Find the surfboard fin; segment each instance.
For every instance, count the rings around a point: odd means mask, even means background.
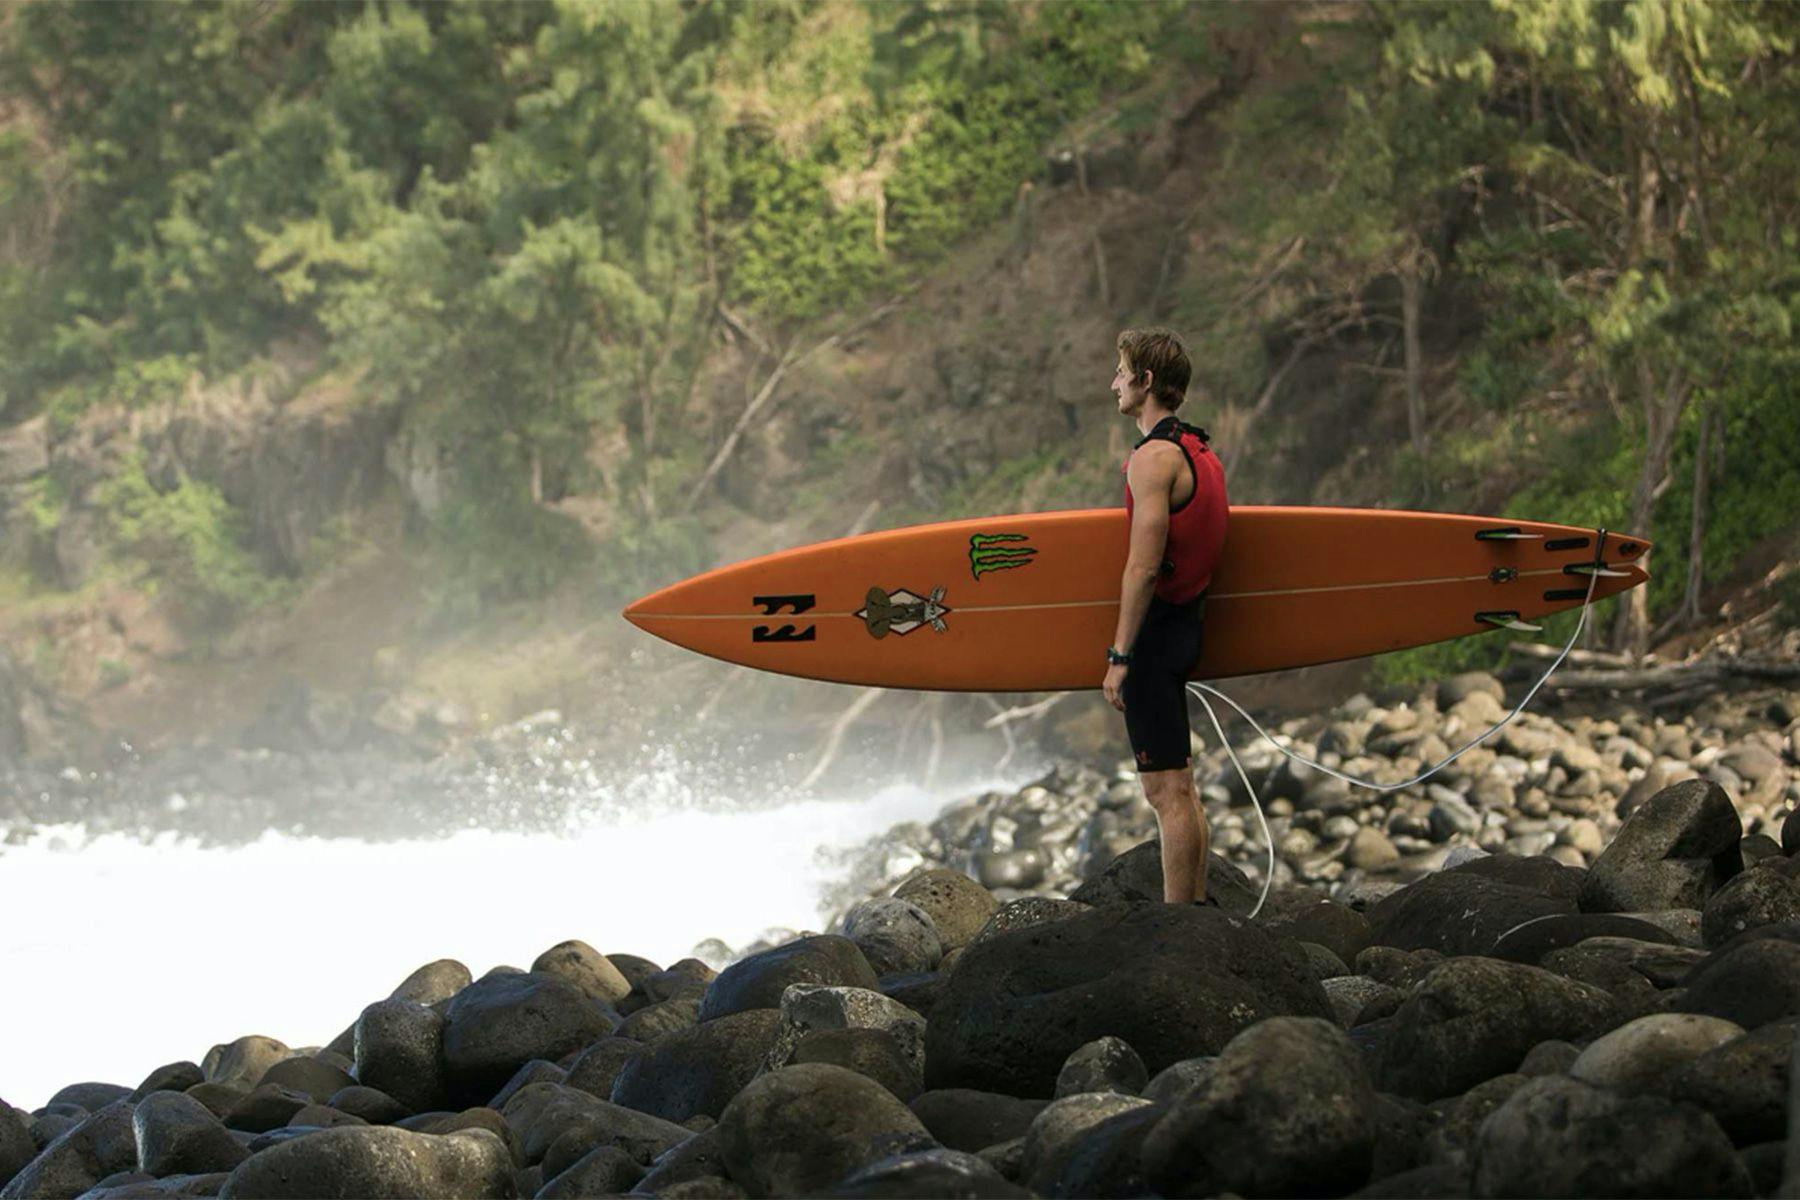
[[[1519,614],[1516,610],[1491,612],[1480,612],[1474,615],[1477,621],[1484,622],[1498,628],[1504,628],[1524,632],[1540,632],[1543,627],[1522,621]]]
[[[1605,577],[1627,577],[1631,574],[1629,571],[1613,569],[1610,565],[1604,562],[1584,562],[1565,565],[1563,569],[1564,574],[1581,575],[1595,575]]]
[[[1478,530],[1475,535],[1476,540],[1542,540],[1543,535],[1522,532],[1518,526],[1509,526]]]

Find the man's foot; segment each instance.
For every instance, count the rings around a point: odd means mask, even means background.
[[[1218,908],[1221,907],[1216,897],[1209,896],[1203,899],[1191,901],[1194,906],[1198,906]]]

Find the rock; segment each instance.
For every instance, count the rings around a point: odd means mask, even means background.
[[[247,1151],[218,1118],[199,1101],[177,1091],[156,1091],[137,1103],[132,1120],[137,1169],[154,1176],[229,1172],[247,1157]]]
[[[946,950],[966,945],[1000,906],[988,890],[961,872],[939,868],[916,872],[894,890],[893,898],[911,903],[926,914]]]
[[[78,1196],[110,1175],[137,1168],[132,1102],[121,1098],[78,1120],[48,1143],[0,1189],[0,1200],[46,1200]]]
[[[1501,937],[1509,931],[1537,918],[1575,912],[1575,905],[1475,873],[1467,867],[1431,875],[1379,901],[1369,912],[1372,943],[1410,950],[1429,948],[1450,955],[1490,955]]]
[[[1110,905],[1070,919],[976,940],[963,954],[936,1004],[926,1033],[927,1087],[976,1087],[1021,1096],[1050,1096],[1063,1063],[1076,1048],[1110,1033],[1132,1045],[1152,1072],[1179,1060],[1217,1051],[1241,1029],[1267,1016],[1290,1014],[1331,1017],[1331,1005],[1290,944],[1278,941],[1251,924],[1209,907],[1155,903]]]
[[[1376,1083],[1382,1090],[1425,1101],[1460,1094],[1484,1080],[1510,1071],[1533,1045],[1550,1038],[1577,1040],[1612,1027],[1616,1002],[1600,989],[1571,981],[1541,969],[1487,958],[1455,958],[1435,968],[1414,990],[1395,1015],[1393,1029],[1376,1054]]]
[[[1455,835],[1474,836],[1482,828],[1482,816],[1454,791],[1442,790],[1437,793],[1437,800],[1429,811],[1427,817],[1432,838],[1436,841],[1447,841]]]
[[[855,1071],[879,1082],[903,1102],[908,1102],[922,1090],[922,1068],[902,1048],[894,1036],[884,1030],[862,1028],[854,1029],[820,1030],[804,1035],[795,1046],[791,1061],[795,1063],[827,1063]]]
[[[928,1019],[947,974],[942,970],[933,972],[917,972],[883,976],[878,979],[878,989],[881,994]]]
[[[870,966],[879,975],[936,969],[943,956],[943,946],[929,916],[921,909],[907,901],[890,898],[854,906],[845,917],[843,931],[862,951]]]
[[[1404,991],[1409,991],[1445,960],[1440,951],[1428,949],[1407,951],[1384,945],[1371,945],[1358,954],[1353,965],[1356,973]]]
[[[1472,1195],[1468,1185],[1467,1169],[1459,1165],[1444,1163],[1429,1163],[1391,1175],[1381,1176],[1374,1182],[1352,1193],[1353,1200],[1445,1200]]]
[[[26,1114],[0,1101],[0,1187],[2,1187],[22,1170],[39,1152],[39,1148],[31,1137],[30,1120]]]
[[[220,1084],[210,1081],[203,1081],[184,1090],[184,1093],[199,1101],[218,1117],[223,1118],[242,1097],[248,1094],[249,1089],[240,1086]]]
[[[1060,1171],[1049,1183],[1047,1194],[1055,1196],[1082,1197],[1108,1197],[1141,1196],[1152,1194],[1142,1164],[1142,1142],[1164,1114],[1158,1105],[1147,1104],[1116,1114],[1081,1134],[1064,1158]]]
[[[314,1198],[318,1200],[383,1196],[438,1196],[505,1198],[515,1196],[512,1161],[501,1138],[486,1130],[477,1129],[440,1136],[374,1126],[327,1129],[259,1151],[232,1171],[219,1195],[227,1200]]]
[[[498,1110],[503,1109],[507,1101],[522,1088],[533,1083],[547,1082],[561,1084],[567,1082],[567,1072],[553,1063],[541,1059],[537,1059],[524,1064],[494,1096],[487,1100],[485,1106]]]
[[[1227,1191],[1249,1196],[1327,1194],[1368,1177],[1375,1137],[1372,1115],[1376,1098],[1360,1056],[1339,1028],[1324,1020],[1275,1016],[1243,1031],[1223,1049],[1217,1065],[1204,1084],[1184,1095],[1145,1137],[1141,1151],[1146,1178],[1161,1195],[1212,1195]]]
[[[1488,1197],[1540,1195],[1746,1197],[1753,1195],[1749,1175],[1715,1120],[1699,1110],[1651,1096],[1627,1096],[1562,1076],[1534,1078],[1516,1091],[1480,1128],[1471,1156],[1474,1195]]]
[[[664,1196],[668,1187],[692,1180],[715,1176],[725,1176],[727,1171],[716,1127],[693,1135],[658,1155],[647,1173],[634,1185],[639,1193]]]
[[[1800,921],[1800,884],[1778,871],[1770,870],[1745,871],[1727,882],[1708,898],[1702,911],[1702,935],[1707,948],[1716,948],[1747,930],[1763,926]]]
[[[614,1085],[611,1102],[679,1123],[701,1112],[719,1119],[728,1102],[756,1077],[771,1048],[782,1017],[777,1009],[753,1009],[737,1012],[671,1033],[624,1063]]]
[[[1098,1039],[1074,1050],[1065,1061],[1056,1081],[1054,1095],[1059,1098],[1080,1093],[1113,1092],[1137,1096],[1148,1083],[1148,1073],[1142,1060],[1130,1046],[1120,1038],[1109,1036]]]
[[[1800,945],[1776,938],[1756,938],[1726,948],[1694,967],[1679,998],[1674,1003],[1676,1011],[1710,1014],[1752,1030],[1782,1017],[1800,1015]]]
[[[932,1149],[891,1156],[857,1170],[820,1195],[847,1200],[862,1198],[959,1197],[1029,1198],[1033,1193],[1006,1181],[992,1165],[976,1154],[944,1149]]]
[[[1048,1104],[1042,1099],[1020,1099],[1003,1094],[962,1088],[948,1088],[922,1092],[911,1101],[909,1107],[934,1139],[946,1147],[972,1152],[1002,1142],[1024,1137],[1032,1121]]]
[[[1054,1187],[1085,1134],[1120,1114],[1153,1107],[1147,1100],[1111,1092],[1070,1095],[1053,1101],[1033,1119],[1027,1131],[1021,1155],[1020,1182],[1036,1194],[1046,1194]]]
[[[708,985],[697,1015],[701,1024],[753,1009],[778,1009],[785,988],[796,983],[875,989],[877,978],[863,952],[849,938],[829,934],[804,937],[749,956],[726,968]]]
[[[1567,1074],[1569,1069],[1580,1056],[1582,1050],[1572,1043],[1558,1039],[1549,1039],[1534,1046],[1526,1055],[1517,1068],[1517,1074],[1528,1076]]]
[[[201,1065],[207,1080],[253,1089],[260,1082],[265,1071],[292,1053],[288,1047],[275,1039],[256,1035],[251,1035],[212,1048]]]
[[[1718,1018],[1682,1013],[1659,1013],[1640,1017],[1592,1041],[1567,1071],[1570,1077],[1623,1092],[1655,1091],[1667,1077],[1707,1051],[1743,1035],[1742,1027]]]
[[[530,974],[489,976],[459,991],[446,1009],[442,1041],[444,1066],[452,1097],[477,1104],[492,1096],[523,1064],[537,1057],[551,1061],[612,1034],[619,1023],[611,1013],[574,984],[558,975]]]
[[[1320,981],[1333,1007],[1334,1016],[1339,1026],[1346,1029],[1352,1027],[1370,1002],[1380,997],[1394,997],[1396,1006],[1405,993],[1389,985],[1362,975],[1342,975]]]
[[[1398,862],[1400,855],[1390,840],[1378,830],[1363,826],[1352,836],[1345,854],[1345,861],[1349,866],[1370,871],[1380,871]]]
[[[306,1106],[294,1114],[288,1124],[295,1127],[308,1126],[319,1128],[328,1128],[342,1126],[364,1126],[370,1123],[360,1118],[331,1108],[323,1104],[315,1103]]]
[[[1369,943],[1370,927],[1368,918],[1362,913],[1341,904],[1321,900],[1294,907],[1262,921],[1263,927],[1273,934],[1323,946],[1328,949],[1346,964],[1354,962],[1357,956]]]
[[[1605,844],[1604,836],[1599,825],[1591,819],[1583,817],[1570,822],[1558,836],[1558,844],[1574,848],[1587,858],[1591,859],[1603,851]]]
[[[1466,1165],[1467,1153],[1484,1121],[1530,1078],[1522,1073],[1506,1073],[1478,1084],[1460,1096],[1439,1101],[1433,1107],[1440,1110],[1440,1119],[1424,1140],[1423,1152],[1430,1161]]]
[[[531,972],[558,976],[574,984],[590,998],[609,1007],[631,991],[631,985],[612,963],[586,943],[578,940],[569,940],[560,943],[541,954],[533,963]]]
[[[1580,908],[1590,912],[1623,912],[1677,908],[1703,908],[1708,897],[1743,868],[1738,846],[1742,833],[1741,821],[1727,794],[1715,784],[1690,779],[1659,791],[1628,817],[1611,844],[1592,864],[1580,896]]]
[[[717,976],[716,972],[700,959],[690,957],[679,961],[642,979],[637,986],[643,994],[652,1001],[659,1002],[691,994],[702,994]]]
[[[645,1049],[645,1044],[629,1038],[615,1036],[602,1039],[580,1052],[568,1069],[564,1081],[568,1086],[579,1089],[602,1099],[610,1099],[618,1075],[625,1063]]]
[[[1505,702],[1505,688],[1498,679],[1486,672],[1467,672],[1448,677],[1437,683],[1437,705],[1442,710],[1447,710],[1473,695],[1486,695],[1502,706]]]
[[[1565,977],[1603,987],[1617,995],[1626,992],[1644,995],[1643,983],[1654,989],[1671,988],[1681,983],[1704,957],[1702,951],[1628,937],[1589,937],[1572,946],[1550,951],[1539,965]],[[1621,988],[1621,982],[1632,986]]]
[[[1549,952],[1597,937],[1629,938],[1641,942],[1673,944],[1675,939],[1659,927],[1630,916],[1608,913],[1566,913],[1534,918],[1505,932],[1492,947],[1490,957],[1537,966]]]
[[[313,1101],[307,1094],[264,1082],[236,1102],[223,1116],[224,1123],[232,1129],[258,1133],[267,1132],[287,1125],[295,1114]]]
[[[646,1043],[653,1043],[680,1030],[691,1028],[698,1024],[702,995],[696,993],[677,997],[638,1009],[625,1018],[616,1031],[616,1036]]]
[[[511,1098],[501,1115],[505,1126],[517,1140],[521,1159],[528,1162],[547,1161],[550,1150],[577,1129],[586,1131],[587,1137],[580,1154],[600,1145],[613,1145],[629,1153],[635,1160],[647,1162],[687,1141],[693,1133],[682,1126],[590,1095],[564,1085],[541,1083],[527,1086]]]
[[[1001,934],[1081,916],[1092,911],[1094,906],[1070,900],[1032,896],[1008,901],[1002,904],[965,947],[956,952],[956,962],[969,949],[987,939]],[[950,954],[946,956],[942,969],[950,970],[953,965]]]
[[[450,998],[473,982],[471,973],[465,965],[454,959],[440,959],[416,969],[394,989],[389,998],[395,1000],[409,1000],[428,1006]]]
[[[272,1084],[305,1094],[321,1102],[342,1089],[356,1084],[357,1080],[351,1074],[328,1063],[307,1056],[296,1056],[277,1062],[266,1071],[261,1080],[262,1085]]]
[[[369,1086],[358,1085],[345,1088],[328,1098],[327,1104],[338,1111],[357,1117],[372,1125],[384,1125],[391,1124],[413,1114],[411,1110],[384,1092]]]
[[[878,1084],[854,1072],[825,1064],[796,1064],[757,1077],[729,1102],[719,1120],[718,1137],[731,1177],[757,1196],[796,1195],[828,1188],[856,1170],[895,1154],[932,1148],[931,1137],[912,1112]]]
[[[359,1083],[382,1092],[410,1111],[427,1111],[447,1101],[450,1088],[443,1060],[444,1018],[425,1004],[410,999],[391,999],[368,1005],[359,1016],[354,1028],[354,1075]]]
[[[154,1070],[128,1096],[135,1103],[156,1091],[173,1091],[184,1092],[188,1088],[204,1081],[204,1076],[198,1065],[191,1062],[184,1061],[165,1065]]]
[[[612,1146],[602,1146],[592,1150],[545,1183],[535,1195],[543,1200],[574,1200],[578,1197],[604,1196],[624,1193],[631,1189],[645,1174],[645,1168],[624,1151]]]
[[[1071,901],[1097,906],[1122,903],[1163,902],[1163,881],[1160,838],[1153,838],[1130,849],[1113,860],[1096,875],[1088,879],[1067,897]],[[1236,866],[1216,852],[1208,851],[1207,892],[1229,913],[1248,915],[1261,893]]]
[[[1699,1054],[1662,1081],[1657,1089],[1671,1098],[1692,1103],[1711,1113],[1734,1143],[1740,1146],[1785,1138],[1790,1084],[1789,1074],[1796,1031],[1793,1021],[1774,1022]]]
[[[132,1089],[121,1085],[101,1082],[83,1082],[65,1086],[57,1091],[45,1105],[73,1104],[88,1113],[95,1112],[112,1102],[130,1096]]]
[[[860,988],[802,984],[789,986],[780,996],[780,1020],[764,1067],[770,1071],[788,1064],[799,1041],[812,1032],[829,1030],[872,1029],[892,1035],[915,1071],[923,1073],[925,1020],[917,1013],[878,992]]]
[[[981,851],[976,858],[976,872],[983,887],[1021,890],[1037,886],[1043,881],[1048,864],[1044,852],[1036,846],[1003,851]]]
[[[1208,1055],[1179,1061],[1171,1064],[1153,1076],[1142,1092],[1143,1097],[1157,1104],[1167,1106],[1207,1079],[1217,1063],[1217,1056]]]

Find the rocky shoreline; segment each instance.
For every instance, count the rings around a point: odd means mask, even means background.
[[[1269,810],[1278,863],[1267,906],[1250,920],[1268,859],[1228,762],[1215,750],[1197,764],[1216,836],[1209,880],[1222,908],[1163,904],[1155,824],[1127,772],[1067,765],[1011,795],[988,794],[875,840],[853,857],[828,932],[780,931],[714,972],[700,956],[667,965],[570,941],[478,978],[448,959],[421,967],[321,1048],[242,1036],[130,1086],[76,1082],[31,1114],[0,1107],[0,1197],[301,1196],[1284,1196],[1773,1195],[1782,1181],[1790,1062],[1800,1021],[1800,818],[1794,818],[1800,696],[1768,691],[1708,701],[1690,716],[1523,717],[1424,787],[1390,795],[1362,792],[1265,751],[1239,751]],[[1385,706],[1363,699],[1279,727],[1296,751],[1361,777],[1403,779],[1502,715],[1499,684],[1474,675]]]

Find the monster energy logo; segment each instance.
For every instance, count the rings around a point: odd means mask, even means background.
[[[1029,541],[1026,534],[1005,534],[993,535],[977,534],[971,536],[969,556],[973,578],[978,580],[983,572],[1019,568],[1029,564],[1036,552],[1036,548],[1011,544]]]

